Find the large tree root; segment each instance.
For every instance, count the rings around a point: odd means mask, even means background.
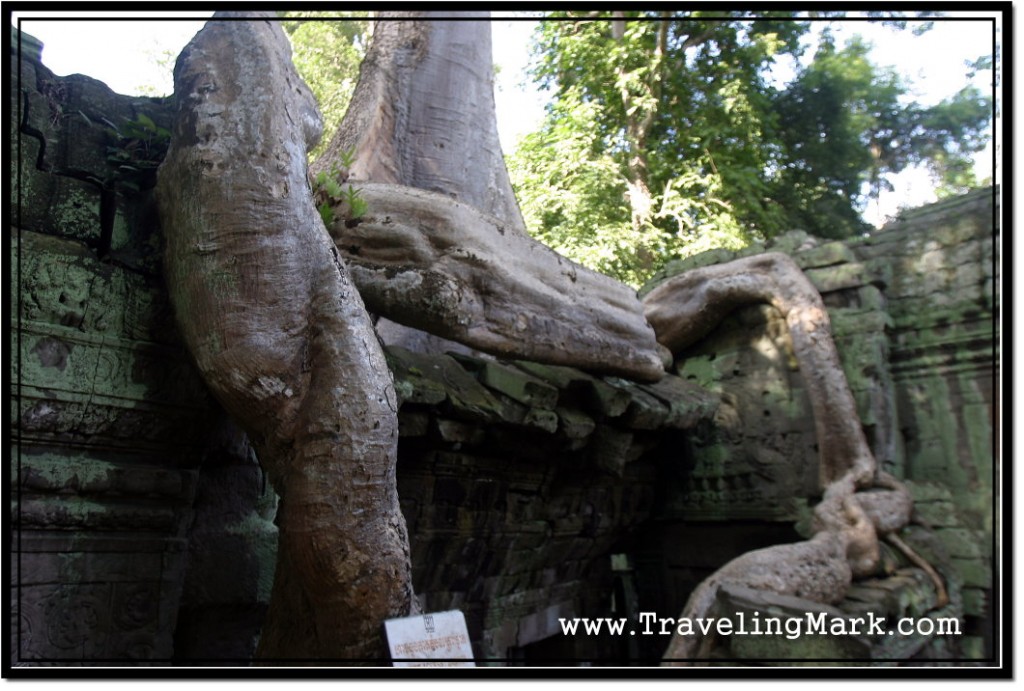
[[[368,203],[368,212],[356,222],[336,222],[330,229],[370,310],[390,320],[495,355],[572,366],[654,382],[665,374],[659,348],[634,290],[566,259],[529,236],[510,185],[498,137],[493,98],[490,26],[484,12],[443,13],[448,19],[461,16],[472,21],[427,21],[432,13],[415,11],[380,14],[350,107],[325,154],[312,165],[315,172],[350,175],[350,183]],[[345,218],[343,207],[335,216]]]
[[[644,298],[645,312],[663,345],[676,352],[704,336],[730,311],[745,304],[767,303],[776,307],[786,320],[815,418],[823,498],[815,510],[815,533],[811,539],[794,544],[778,545],[744,554],[724,565],[696,588],[680,617],[691,619],[706,617],[713,610],[721,584],[733,584],[830,604],[842,600],[853,579],[876,573],[880,563],[879,536],[887,536],[898,545],[897,532],[909,522],[912,504],[908,491],[895,477],[880,471],[869,448],[832,337],[827,312],[816,289],[788,255],[769,253],[690,271],[663,282]],[[675,635],[668,646],[663,665],[686,665],[707,654],[710,643],[697,636]],[[941,600],[945,591],[937,580]],[[925,572],[937,578],[929,565]]]
[[[306,153],[320,135],[320,122],[312,95],[292,67],[288,41],[275,20],[217,21],[235,13],[217,14],[183,51],[175,70],[176,117],[170,150],[160,170],[157,190],[166,242],[166,278],[183,338],[210,389],[250,437],[281,499],[278,517],[280,544],[274,587],[258,655],[270,659],[380,659],[385,655],[380,626],[385,618],[408,614],[411,604],[411,572],[407,534],[396,493],[397,402],[388,368],[364,306],[318,215],[307,186]]]
[[[356,222],[335,221],[329,229],[369,309],[390,319],[495,355],[576,367],[655,382],[665,374],[658,343],[634,291],[619,282],[574,263],[526,235],[507,230],[503,222],[445,196],[405,186],[361,182],[357,186],[370,210]]]

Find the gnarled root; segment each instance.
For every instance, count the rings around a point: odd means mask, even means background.
[[[843,599],[852,579],[876,573],[880,562],[879,535],[892,536],[908,522],[913,502],[902,483],[886,473],[878,472],[876,461],[869,448],[831,334],[829,317],[819,294],[793,260],[784,254],[772,253],[740,259],[726,264],[697,268],[663,282],[644,297],[645,312],[660,342],[675,353],[704,336],[731,310],[752,303],[769,303],[778,309],[786,320],[814,414],[819,453],[819,476],[825,493],[815,512],[815,535],[806,541],[789,545],[778,545],[741,555],[717,571],[697,587],[680,616],[687,618],[706,617],[714,605],[720,584],[728,583],[831,604]],[[689,664],[702,647],[699,637],[675,635],[664,656],[665,664]]]
[[[851,562],[859,560],[875,546],[877,554],[877,538],[871,521],[853,496],[835,496],[825,501],[830,504],[829,521],[838,520],[839,524],[832,524],[816,533],[811,539],[793,544],[776,545],[746,553],[729,562],[700,584],[689,599],[680,617],[691,620],[708,617],[715,605],[719,587],[724,584],[734,585],[798,597],[817,602],[831,604],[843,599],[854,575]],[[694,663],[700,656],[703,638],[700,634],[682,635],[676,633],[663,657],[663,666],[686,666]]]
[[[369,309],[389,319],[494,355],[575,367],[655,382],[665,374],[658,343],[634,291],[621,283],[575,263],[497,219],[443,195],[398,184],[355,183],[370,210],[356,222],[337,221],[329,229]]]
[[[869,487],[874,480],[875,462],[860,425],[855,402],[847,384],[832,337],[829,316],[818,292],[791,258],[782,253],[769,253],[739,259],[723,264],[696,268],[666,280],[644,297],[644,312],[655,331],[659,342],[675,353],[707,334],[732,310],[748,304],[767,303],[777,308],[786,321],[814,415],[820,462],[821,484],[823,488],[850,472],[857,487]]]

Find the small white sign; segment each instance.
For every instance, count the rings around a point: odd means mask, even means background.
[[[464,616],[461,611],[455,610],[388,620],[384,622],[390,653],[395,667],[474,667],[472,648]]]

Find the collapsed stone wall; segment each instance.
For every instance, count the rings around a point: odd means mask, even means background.
[[[12,590],[15,659],[22,664],[245,663],[255,648],[273,577],[276,498],[248,444],[205,391],[179,343],[160,274],[160,236],[152,195],[152,146],[170,116],[164,100],[123,98],[86,76],[56,77],[39,62],[39,45],[25,36],[12,55],[12,128],[15,224],[12,242],[14,451],[11,478],[15,490]],[[425,357],[396,347],[387,351],[400,398],[399,492],[410,531],[416,589],[427,611],[464,610],[478,656],[521,660],[641,657],[655,662],[666,641],[556,636],[558,616],[630,616],[641,608],[675,617],[693,584],[732,555],[795,538],[817,490],[812,420],[778,317],[765,307],[742,310],[677,364],[677,374],[652,387],[529,363],[505,363],[463,355]],[[771,249],[789,249],[823,292],[873,448],[886,469],[912,479],[922,523],[930,520],[942,542],[929,552],[927,530],[914,545],[943,562],[963,586],[958,606],[980,627],[988,608],[991,486],[993,393],[991,316],[998,277],[984,271],[993,249],[981,194],[926,212],[860,242],[828,243],[791,233]],[[852,592],[847,608],[932,611],[919,572],[906,570]],[[912,653],[951,656],[926,642]]]

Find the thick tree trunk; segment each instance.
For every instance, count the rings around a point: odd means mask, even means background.
[[[331,230],[340,251],[354,267],[353,277],[372,310],[386,318],[491,354],[572,366],[653,381],[664,375],[662,356],[634,292],[626,286],[563,258],[528,236],[508,178],[497,133],[492,81],[490,26],[485,14],[460,13],[467,21],[428,21],[430,13],[386,14],[377,24],[351,105],[333,141],[312,169],[330,175],[348,157],[348,181],[369,201],[369,212],[358,221],[334,223]]]
[[[403,185],[445,195],[501,220],[509,231],[527,234],[507,173],[497,131],[494,96],[490,21],[487,12],[415,12],[382,12],[374,26],[373,39],[363,63],[350,106],[332,142],[311,169],[317,174],[340,160],[342,151],[355,153],[349,173],[352,179]],[[429,21],[435,16],[466,18],[460,21]]]
[[[406,531],[395,488],[397,405],[390,374],[366,311],[316,211],[307,184],[307,152],[320,136],[321,126],[312,95],[291,66],[289,43],[275,20],[226,21],[233,13],[217,14],[183,51],[175,68],[176,117],[170,150],[159,172],[158,195],[166,245],[166,276],[182,335],[210,389],[247,432],[282,501],[279,509],[280,545],[274,589],[259,654],[266,658],[378,658],[385,654],[379,629],[383,619],[409,613],[411,572]]]

